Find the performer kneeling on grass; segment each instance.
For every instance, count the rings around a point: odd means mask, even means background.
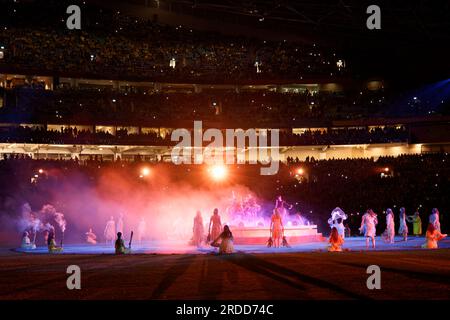
[[[426,234],[426,243],[422,245],[422,248],[433,249],[437,249],[438,247],[438,241],[442,240],[443,238],[447,237],[447,234],[441,234],[440,231],[435,228],[434,224],[430,223],[429,223]]]
[[[330,246],[328,247],[328,251],[331,252],[341,252],[342,250],[342,246],[344,242],[344,239],[340,236],[338,231],[336,227],[333,227],[331,231],[330,237],[329,240]]]
[[[119,232],[117,234],[117,239],[115,242],[115,254],[119,255],[122,254],[130,253],[130,249],[125,247],[124,241],[122,238],[122,234],[123,233]]]
[[[372,247],[375,249],[376,224],[378,223],[376,213],[371,209],[370,209],[363,215],[362,219],[361,226],[359,229],[361,233],[364,229],[364,235],[366,238],[366,247],[368,250],[369,246],[369,238],[372,242]]]
[[[57,247],[56,245],[55,234],[55,230],[53,226],[51,226],[49,232],[47,241],[49,254],[50,253],[54,253],[63,251],[62,247]]]
[[[23,235],[21,246],[22,249],[36,249],[36,245],[33,243],[31,243],[31,241],[29,237],[29,234],[26,230]]]
[[[219,254],[229,254],[234,252],[234,248],[233,241],[234,239],[231,231],[227,225],[225,225],[222,233],[215,239],[211,245],[215,247],[219,246]],[[220,244],[219,245],[218,241],[221,240]]]

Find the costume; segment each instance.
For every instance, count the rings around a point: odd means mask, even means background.
[[[376,215],[372,215],[368,213],[367,213],[363,215],[362,220],[360,231],[364,229],[364,236],[373,238],[376,234],[376,224],[378,223]]]
[[[233,253],[234,251],[233,238],[231,237],[232,238],[226,237],[228,238],[222,238],[222,240],[219,247],[219,254],[226,254]]]
[[[104,234],[106,241],[114,241],[114,240],[116,236],[115,222],[112,216],[108,222],[107,223],[104,232]]]
[[[124,242],[122,238],[118,238],[115,242],[115,254],[119,254],[118,255],[127,253],[127,248],[125,246]]]
[[[385,230],[386,241],[390,243],[394,243],[395,231],[395,224],[393,214],[393,212],[389,210],[386,216],[386,232]]]
[[[272,239],[281,239],[283,236],[283,229],[282,218],[280,214],[274,213],[273,213],[271,218],[272,228]]]
[[[49,253],[54,253],[61,252],[62,250],[62,248],[56,246],[55,236],[54,229],[53,229],[49,231],[48,239],[47,241],[48,249]]]
[[[439,231],[435,229],[433,232],[427,231],[426,234],[426,243],[422,245],[422,248],[433,249],[437,249],[438,247],[438,242],[447,236],[447,234],[441,234],[440,231]]]
[[[202,244],[204,237],[204,228],[202,216],[199,214],[197,214],[194,219],[193,234],[193,239],[192,241],[193,245],[198,246],[199,246]]]
[[[24,249],[36,249],[36,245],[33,243],[31,243],[28,232],[25,232],[23,237],[22,239],[21,248]]]
[[[341,252],[342,250],[342,246],[344,242],[344,240],[339,234],[337,240],[333,240],[333,239],[331,236],[329,240],[330,246],[328,247],[328,251],[331,252]]]
[[[97,238],[95,234],[92,232],[92,228],[91,230],[90,228],[88,232],[86,232],[86,242],[90,244],[95,244],[97,243],[96,238]]]
[[[409,222],[413,224],[413,234],[416,236],[418,236],[422,234],[422,222],[420,217],[418,213],[416,213],[412,216],[407,216],[408,223]]]
[[[400,217],[400,224],[398,232],[400,235],[407,234],[408,234],[408,227],[406,221],[404,212],[403,215],[401,212]]]
[[[219,238],[221,239],[221,242],[219,246],[219,254],[229,254],[234,252],[233,237],[232,233],[231,232],[228,227],[229,226],[224,226],[224,231],[220,234]]]
[[[349,217],[344,213],[344,211],[338,207],[337,207],[332,211],[331,216],[332,217],[328,219],[328,225],[329,223],[331,230],[334,226],[337,230],[339,235],[344,239],[345,237],[345,227],[343,222]]]
[[[124,234],[124,228],[123,217],[122,213],[119,217],[119,218],[116,225],[116,232],[122,232],[120,233]]]
[[[221,233],[222,224],[221,223],[221,219],[219,215],[220,214],[214,214],[211,216],[210,223],[211,228],[210,231],[210,238],[211,240],[215,240]]]
[[[441,230],[440,226],[439,215],[438,211],[433,211],[433,212],[429,217],[429,223],[433,224],[434,228],[440,232]]]

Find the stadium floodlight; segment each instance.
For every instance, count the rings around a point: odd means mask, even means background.
[[[144,177],[149,175],[150,173],[150,169],[147,167],[145,167],[141,169],[141,174],[140,176]]]
[[[217,181],[220,181],[225,179],[227,175],[227,168],[223,165],[214,165],[208,170],[211,175],[212,178]]]

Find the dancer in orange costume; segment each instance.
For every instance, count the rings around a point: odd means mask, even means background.
[[[447,237],[447,234],[441,234],[439,230],[436,229],[434,225],[431,222],[428,226],[426,234],[426,243],[422,245],[422,248],[433,249],[437,249],[438,247],[438,241],[442,240],[443,238]]]
[[[279,247],[283,236],[284,230],[284,228],[281,215],[278,209],[276,208],[275,208],[271,218],[271,226],[270,224],[271,236],[273,241],[274,247]]]
[[[333,227],[331,231],[330,237],[329,240],[330,246],[328,247],[328,251],[331,252],[341,252],[342,250],[342,246],[344,242],[344,239],[340,236],[338,231],[336,227]]]

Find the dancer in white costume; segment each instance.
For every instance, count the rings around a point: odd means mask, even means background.
[[[403,236],[404,241],[407,241],[408,235],[408,227],[406,221],[406,217],[405,208],[403,207],[401,208],[400,209],[400,224],[399,228],[398,233]]]
[[[395,227],[394,214],[392,210],[393,209],[388,208],[386,211],[386,229],[385,233],[386,239],[385,237],[386,242],[393,244],[394,243],[395,231]]]
[[[146,222],[144,217],[142,217],[139,223],[138,228],[138,241],[141,245],[143,239],[144,239],[146,232]]]
[[[93,233],[92,228],[91,229],[90,227],[88,232],[86,232],[86,242],[90,244],[96,244],[97,242],[96,238],[98,237]]]
[[[120,213],[119,218],[116,225],[116,232],[121,232],[123,236],[124,232],[124,226],[123,217],[123,213]]]
[[[113,216],[111,216],[109,221],[107,223],[104,232],[106,243],[111,242],[109,243],[113,244],[115,240],[116,234],[115,222]]]
[[[31,241],[29,237],[29,234],[26,230],[23,235],[21,246],[22,249],[36,249],[36,245],[33,243],[31,243]]]
[[[328,219],[328,225],[329,223],[331,229],[336,228],[338,232],[339,236],[341,236],[343,240],[344,238],[345,240],[345,229],[344,222],[348,217],[344,212],[343,210],[338,207],[337,207],[332,211],[331,216],[332,217]]]
[[[204,228],[203,219],[200,211],[197,211],[196,215],[194,219],[193,232],[192,244],[198,247],[200,247],[201,246],[204,239]]]
[[[439,232],[441,232],[441,230],[439,218],[439,212],[437,208],[433,208],[432,210],[432,214],[429,217],[429,223],[433,224],[434,228]]]
[[[377,219],[377,215],[374,213],[372,209],[370,209],[363,215],[362,219],[361,226],[359,229],[361,233],[363,229],[365,230],[365,234],[364,235],[366,238],[366,248],[369,248],[369,240],[373,241],[372,242],[372,247],[375,248],[376,225],[378,223]]]

